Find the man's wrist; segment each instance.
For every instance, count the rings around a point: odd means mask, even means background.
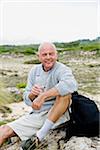
[[[36,96],[31,93],[28,95],[28,96],[31,101],[33,101]]]
[[[45,92],[43,92],[39,95],[42,101],[45,102],[46,98]]]

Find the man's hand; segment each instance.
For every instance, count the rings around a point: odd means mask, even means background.
[[[39,85],[35,84],[32,89],[29,95],[29,97],[33,102],[33,99],[37,97],[42,91],[42,87]]]
[[[35,84],[32,89],[31,92],[33,95],[38,96],[42,91],[42,87],[38,85]]]
[[[35,97],[35,99],[32,103],[32,108],[36,110],[39,110],[43,104],[45,100],[44,95],[42,92],[36,99]]]
[[[39,97],[36,97],[32,103],[32,108],[38,110],[40,109],[44,102],[48,100],[48,98],[53,97],[59,96],[59,92],[55,87],[53,88],[52,88],[46,91],[42,92],[37,96]]]

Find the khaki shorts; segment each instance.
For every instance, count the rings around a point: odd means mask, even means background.
[[[43,125],[47,117],[48,111],[41,111],[43,112],[35,113],[31,113],[19,118],[19,119],[16,120],[12,122],[7,124],[7,125],[13,129],[15,133],[19,136],[21,140],[25,140],[29,139],[32,135],[36,134],[37,130],[39,130]],[[52,127],[55,128],[59,125],[69,120],[70,119],[68,111],[55,123],[56,124]]]

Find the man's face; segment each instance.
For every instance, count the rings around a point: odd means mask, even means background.
[[[53,49],[55,48],[47,44],[46,45],[42,47],[38,55],[40,62],[43,64],[44,68],[45,71],[49,71],[54,65],[57,59],[57,53],[55,49]]]

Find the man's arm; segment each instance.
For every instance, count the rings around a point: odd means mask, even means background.
[[[72,73],[71,69],[67,67],[67,70],[66,68],[62,70],[61,71],[59,74],[59,82],[52,88],[42,93],[36,98],[35,99],[32,104],[32,108],[35,109],[40,109],[43,104],[47,99],[48,101],[50,97],[60,96],[64,96],[72,93],[75,91],[77,91],[78,85],[77,87],[77,83]]]
[[[58,90],[54,87],[55,88],[52,88],[47,91],[43,92],[36,98],[35,99],[32,103],[32,108],[34,109],[38,109],[36,110],[40,109],[44,102],[50,98],[50,97],[54,97],[59,95],[59,94]]]
[[[33,101],[42,91],[42,87],[39,85],[35,84],[32,88],[32,89],[28,96],[31,101]]]
[[[23,98],[25,103],[29,106],[33,105],[32,104],[32,100],[35,98],[35,94],[33,97],[33,93],[32,95],[31,91],[34,84],[34,78],[35,74],[34,76],[35,71],[35,67],[31,69],[28,74],[27,85],[23,94]],[[31,96],[30,94],[31,92]],[[29,95],[30,95],[30,96],[29,97]]]

